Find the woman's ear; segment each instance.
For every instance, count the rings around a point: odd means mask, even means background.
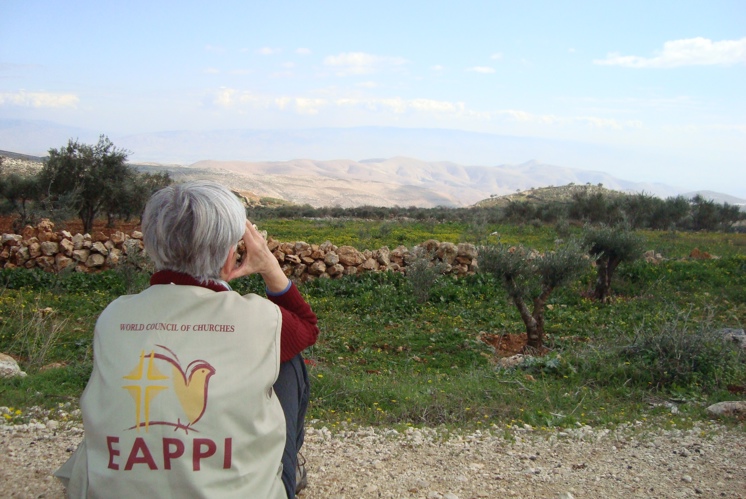
[[[228,281],[230,276],[236,265],[236,252],[237,250],[235,246],[231,246],[226,260],[223,265],[221,269],[220,276],[223,281]]]

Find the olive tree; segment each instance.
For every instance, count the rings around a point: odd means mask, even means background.
[[[591,227],[587,226],[584,230],[583,237],[584,242],[589,248],[590,255],[596,259],[596,270],[597,274],[594,288],[591,295],[594,299],[605,302],[609,300],[611,289],[611,284],[614,273],[620,263],[634,261],[642,256],[644,239],[635,233],[627,225],[619,225],[614,227],[608,226]]]
[[[589,268],[589,261],[586,248],[578,241],[574,240],[542,254],[521,245],[512,247],[501,244],[480,247],[478,254],[478,264],[480,272],[490,273],[498,279],[518,310],[527,332],[527,350],[541,351],[543,345],[546,303],[549,297],[554,290],[571,282]]]
[[[129,152],[116,148],[106,136],[101,135],[97,144],[89,145],[70,139],[67,145],[58,149],[49,149],[49,157],[40,173],[41,186],[52,200],[67,198],[80,218],[85,232],[90,232],[95,219],[116,196],[118,192],[134,174],[134,170],[124,163]]]

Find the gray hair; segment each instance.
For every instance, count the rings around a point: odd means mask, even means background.
[[[194,181],[169,186],[158,191],[152,195],[145,208],[142,220],[143,238],[146,251],[154,263],[156,270],[171,270],[187,274],[203,282],[220,279],[220,272],[228,256],[231,247],[235,247],[245,232],[246,212],[244,206],[232,192],[222,185],[207,181]]]

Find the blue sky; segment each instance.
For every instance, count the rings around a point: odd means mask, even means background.
[[[614,171],[620,178],[633,173],[646,181],[677,174],[686,182],[746,195],[746,174],[746,1],[427,1],[205,2],[1,0],[0,5],[0,118],[47,121],[96,131],[110,136],[171,130],[260,129],[298,129],[324,127],[382,126],[446,128],[506,135],[539,137],[614,146],[656,159],[662,173],[645,170]]]

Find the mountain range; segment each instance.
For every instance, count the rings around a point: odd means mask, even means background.
[[[638,182],[619,178],[598,168],[572,168],[524,158],[541,157],[563,158],[562,164],[587,164],[587,158],[593,158],[594,164],[607,166],[614,162],[631,164],[636,161],[634,153],[605,146],[558,140],[508,136],[443,129],[408,129],[389,127],[359,127],[342,129],[179,131],[110,136],[116,146],[128,150],[131,163],[144,170],[168,170],[175,179],[210,178],[220,181],[253,198],[271,197],[299,204],[348,207],[366,204],[382,206],[469,206],[483,199],[539,187],[589,183],[624,192],[642,192],[663,197],[696,194],[692,190],[657,182]],[[98,135],[88,130],[48,122],[0,119],[0,148],[23,154],[42,156],[51,148],[61,147],[71,138],[87,143],[96,143]],[[746,200],[708,191],[706,198],[746,206]],[[346,159],[318,160],[297,158],[354,158],[365,152],[373,152],[377,158],[360,160]],[[453,161],[438,161],[442,158],[460,158]],[[501,158],[502,163],[495,165],[493,158]]]

